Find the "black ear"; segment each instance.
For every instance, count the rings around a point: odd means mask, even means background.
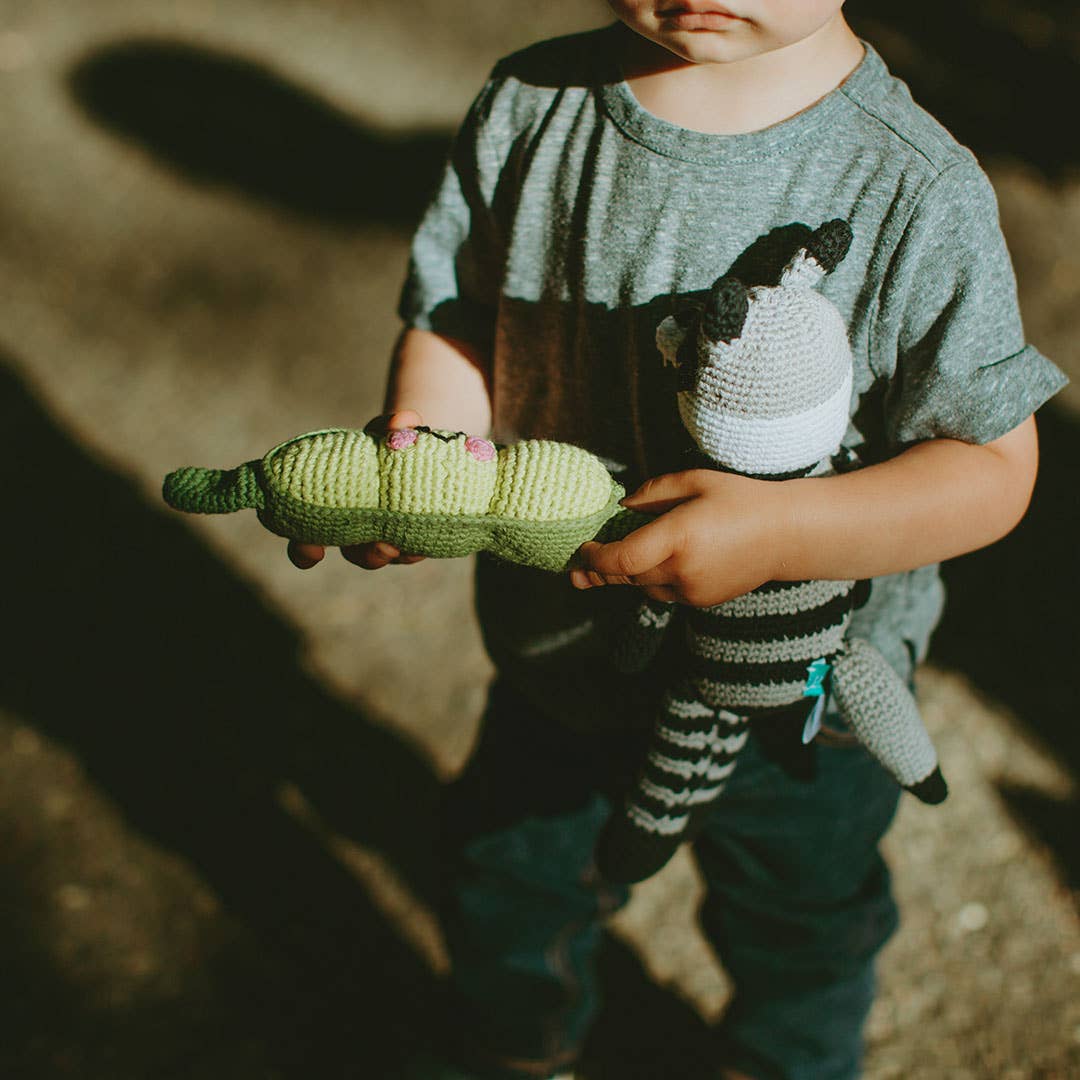
[[[706,299],[702,314],[701,331],[706,340],[713,342],[730,342],[741,335],[748,311],[748,289],[736,278],[728,276],[717,280]]]
[[[826,273],[831,273],[847,254],[853,238],[852,228],[844,219],[835,219],[821,225],[812,235],[806,244],[807,252],[823,269]]]
[[[677,351],[678,390],[692,390],[697,366],[698,343],[697,338],[697,328],[701,318],[701,307],[696,303],[675,313],[674,317],[684,335]]]

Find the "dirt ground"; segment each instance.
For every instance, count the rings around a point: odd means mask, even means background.
[[[600,0],[548,0],[544,5],[330,0],[0,0],[0,489],[3,493],[4,643],[0,677],[0,1076],[31,1080],[385,1078],[424,1029],[446,960],[431,902],[435,794],[469,755],[489,673],[470,609],[470,565],[429,562],[366,576],[336,559],[300,575],[253,519],[181,520],[160,505],[160,477],[181,463],[235,464],[304,429],[361,423],[378,410],[408,235],[456,122],[494,58],[526,42],[606,21]],[[1014,1080],[1080,1077],[1080,857],[1077,843],[1080,742],[1074,711],[1079,388],[1072,385],[1042,417],[1044,467],[1031,515],[1009,541],[949,568],[953,604],[919,688],[954,794],[941,809],[905,802],[888,845],[905,922],[883,959],[866,1074],[872,1080]],[[1080,137],[1074,114],[1080,72],[1080,15],[1067,3],[929,2],[850,4],[859,27],[915,89],[979,153],[997,188],[1031,339],[1075,375],[1080,372]],[[608,1000],[585,1071],[590,1080],[692,1078],[727,991],[722,970],[692,925],[700,890],[691,860],[680,856],[614,919],[602,959]]]

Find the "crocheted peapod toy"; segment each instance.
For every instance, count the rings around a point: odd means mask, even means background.
[[[483,550],[506,560],[553,571],[565,570],[576,549],[589,539],[613,540],[642,525],[649,518],[618,506],[625,492],[597,457],[574,445],[533,439],[500,449],[484,438],[422,427],[395,431],[379,438],[358,430],[336,429],[308,433],[283,443],[261,458],[229,471],[187,467],[171,473],[164,480],[163,498],[174,509],[199,513],[226,513],[253,507],[265,528],[288,538],[332,547],[384,540],[414,554],[452,559]]]
[[[826,580],[771,583],[713,608],[685,609],[684,673],[664,697],[645,764],[623,806],[610,818],[597,847],[597,866],[610,881],[642,881],[666,863],[681,842],[692,837],[732,773],[753,717],[794,720],[805,743],[814,738],[829,694],[856,737],[904,787],[926,803],[939,803],[948,793],[912,693],[875,647],[847,633],[860,582]],[[720,469],[766,479],[827,475],[845,461],[840,445],[847,428],[854,365],[846,328],[838,309],[813,288],[846,256],[853,235],[847,223],[838,219],[821,226],[785,267],[778,285],[748,288],[732,276],[718,279],[700,310],[661,322],[656,341],[665,361],[679,368],[678,406],[684,425],[707,460]],[[656,651],[674,608],[647,600],[640,607],[636,627],[620,646],[623,669],[641,669]]]

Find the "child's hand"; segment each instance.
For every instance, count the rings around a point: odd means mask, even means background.
[[[374,570],[390,564],[409,565],[423,560],[424,556],[404,554],[394,545],[382,541],[339,548],[342,556],[348,561],[365,569]],[[389,431],[417,427],[423,422],[419,413],[413,410],[404,410],[376,417],[364,427],[369,434],[382,435]],[[311,569],[325,557],[325,547],[290,540],[287,549],[288,556],[293,565],[302,570]]]
[[[622,503],[630,509],[659,513],[659,517],[621,540],[605,544],[590,542],[580,549],[570,581],[579,589],[608,584],[638,585],[651,598],[703,607],[720,603],[783,575],[784,557],[792,534],[791,515],[782,482],[761,480],[708,470],[691,470],[650,479]]]

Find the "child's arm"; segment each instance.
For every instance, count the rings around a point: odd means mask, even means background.
[[[571,580],[579,589],[602,584],[635,584],[655,598],[708,607],[744,593],[769,580],[860,579],[903,571],[975,550],[1001,538],[1019,522],[1027,508],[1035,480],[1038,453],[1034,416],[1004,436],[982,446],[943,438],[916,444],[889,461],[837,476],[776,482],[705,470],[682,472],[650,480],[624,502],[633,509],[661,512],[662,517],[615,543],[585,545]]]
[[[367,425],[368,429],[392,430],[426,423],[433,427],[485,435],[491,426],[491,406],[487,378],[488,364],[478,350],[466,342],[445,338],[425,330],[410,328],[401,333],[393,353],[383,413]],[[341,548],[343,558],[365,569],[378,569],[390,563],[407,564],[419,561],[422,557],[403,553],[394,545],[379,542]],[[288,557],[299,569],[309,569],[322,560],[326,552],[322,546],[289,541]]]
[[[435,428],[467,432],[478,435],[487,435],[491,425],[491,404],[487,376],[488,364],[486,358],[472,345],[463,341],[446,338],[426,330],[408,329],[402,333],[394,350],[384,405],[384,415],[407,409],[415,411],[424,418],[423,422]]]

